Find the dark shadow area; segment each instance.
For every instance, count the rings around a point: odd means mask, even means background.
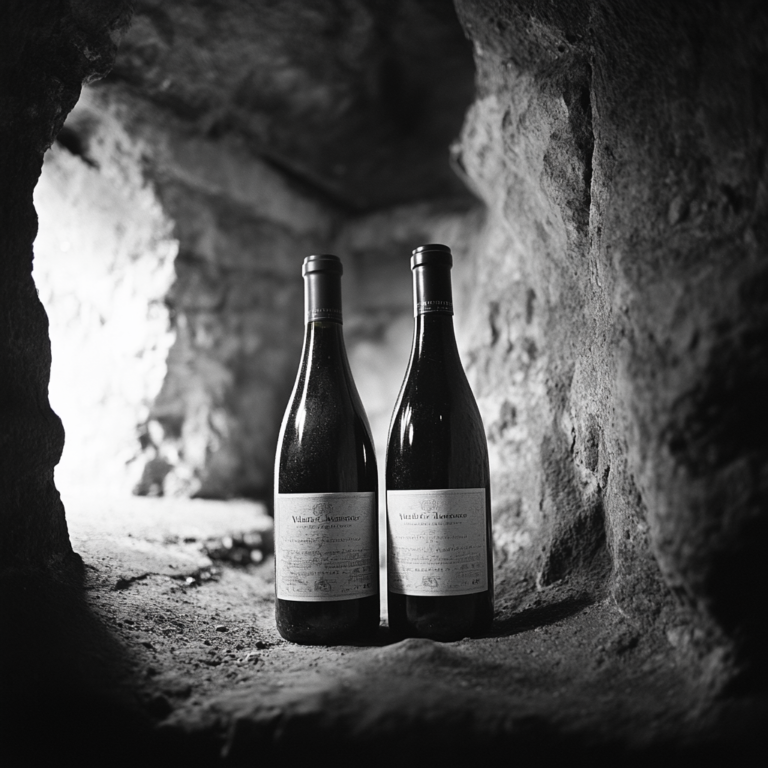
[[[4,571],[0,577],[0,684],[3,718],[0,763],[7,767],[63,764],[129,766],[140,764],[152,753],[151,718],[135,690],[131,677],[131,659],[86,605],[82,563],[77,559],[70,573],[12,570]]]
[[[332,740],[327,733],[307,734],[304,739],[276,750],[266,749],[259,765],[276,766],[296,766],[310,763],[317,751],[309,746],[315,735],[322,740],[322,753],[336,766],[359,766],[363,755],[368,768],[432,766],[468,766],[508,764],[529,768],[555,768],[572,762],[592,768],[675,768],[716,765],[728,765],[750,768],[763,764],[756,744],[666,744],[640,748],[620,742],[595,744],[582,736],[571,734],[532,715],[523,723],[517,723],[514,734],[487,739],[468,735],[467,723],[454,722],[405,734],[393,734],[387,739],[356,743],[340,733]],[[228,765],[241,766],[252,764],[244,754],[235,754]]]
[[[594,596],[584,593],[549,604],[528,608],[506,618],[494,620],[490,636],[509,636],[532,630],[536,628],[553,624],[576,615],[595,602]]]
[[[467,709],[439,721],[393,713],[386,727],[360,730],[356,721],[344,717],[330,727],[324,714],[309,710],[297,718],[275,711],[273,719],[258,722],[244,717],[226,729],[189,732],[168,729],[161,733],[162,753],[172,757],[172,763],[197,768],[218,764],[234,768],[249,766],[279,767],[312,765],[322,755],[324,765],[375,768],[438,766],[516,765],[522,768],[547,768],[576,762],[591,768],[675,768],[716,765],[750,768],[762,765],[763,740],[756,737],[756,727],[746,739],[744,727],[726,735],[720,730],[696,737],[662,738],[650,744],[640,732],[635,738],[581,733],[532,706],[528,713],[499,713],[506,725],[494,732],[479,727],[477,713]],[[753,711],[750,721],[756,725]]]

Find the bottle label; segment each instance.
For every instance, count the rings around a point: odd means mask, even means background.
[[[388,588],[394,593],[418,596],[443,596],[471,594],[488,590],[485,488],[464,489],[387,491],[388,522]]]
[[[312,602],[322,602],[355,599],[376,594],[378,586],[377,527],[374,492],[353,492],[346,493],[275,494],[276,595],[279,599]]]

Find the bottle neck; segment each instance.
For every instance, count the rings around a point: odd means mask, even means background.
[[[348,395],[359,412],[365,414],[355,386],[346,350],[343,333],[343,324],[334,320],[315,320],[306,323],[302,356],[297,387],[306,390],[314,386],[330,398]]]
[[[447,313],[432,312],[416,315],[415,321],[414,344],[412,352],[412,359],[441,361],[443,365],[453,365],[456,361],[460,363],[452,316]]]
[[[306,275],[304,279],[305,313],[305,325],[317,322],[342,324],[341,275],[337,273],[327,272],[313,272]]]
[[[302,367],[319,366],[335,366],[341,364],[342,368],[348,365],[343,333],[343,327],[341,323],[334,320],[314,320],[306,323],[302,357]]]
[[[441,359],[446,362],[458,356],[453,323],[453,304],[450,266],[446,264],[417,265],[413,270],[415,330],[413,352],[416,357]]]
[[[413,359],[423,362],[430,361],[451,367],[460,363],[453,322],[453,308],[450,266],[437,264],[416,266],[413,271],[415,330],[414,336]]]
[[[453,315],[453,306],[450,265],[433,264],[431,265],[419,265],[413,269],[414,315],[418,318],[424,315],[439,315],[449,318]]]

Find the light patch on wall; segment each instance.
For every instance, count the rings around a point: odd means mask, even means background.
[[[66,431],[65,449],[54,478],[64,497],[68,493],[130,494],[141,472],[139,432],[166,373],[166,357],[173,339],[164,298],[174,278],[173,264],[179,245],[171,235],[171,227],[149,186],[135,184],[136,175],[119,168],[100,167],[56,143],[46,156],[43,171],[34,194],[40,229],[34,246],[34,279],[49,318],[52,359],[49,398]]]

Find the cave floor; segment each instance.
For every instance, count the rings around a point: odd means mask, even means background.
[[[85,765],[291,765],[329,758],[340,764],[458,765],[503,753],[519,765],[546,765],[579,756],[599,765],[682,764],[719,756],[730,765],[752,765],[757,717],[766,707],[751,700],[712,698],[692,687],[666,639],[639,634],[606,598],[595,599],[564,583],[539,591],[524,582],[498,585],[497,618],[490,636],[446,644],[414,639],[394,643],[383,625],[372,644],[327,647],[297,646],[282,640],[274,627],[271,523],[263,507],[255,503],[138,499],[108,502],[101,499],[65,500],[72,544],[84,561],[84,600],[64,596],[52,602],[48,619],[37,619],[46,600],[29,599],[16,614],[37,637],[13,655],[35,659],[28,687],[38,717],[58,720],[60,728],[33,729],[28,757],[17,764],[33,765],[33,755],[71,753]]]

